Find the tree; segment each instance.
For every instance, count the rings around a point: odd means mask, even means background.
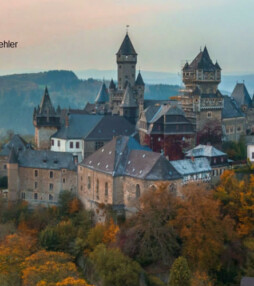
[[[190,286],[191,284],[191,274],[187,261],[184,257],[178,257],[174,262],[170,270],[169,284],[167,285],[172,286]]]
[[[21,264],[25,259],[28,256],[36,249],[36,242],[35,238],[28,235],[20,234],[15,234],[7,236],[1,243],[0,246],[0,285],[16,286],[20,284]]]
[[[176,214],[176,199],[166,185],[161,185],[155,190],[147,190],[141,198],[140,201],[141,208],[138,213],[131,218],[126,222],[126,226],[122,229],[118,239],[118,245],[122,248],[123,252],[133,258],[137,259],[139,263],[144,265],[160,261],[169,266],[178,254],[179,246],[177,239],[177,235],[173,226],[173,225],[168,222],[175,218]]]
[[[90,257],[94,266],[95,270],[98,274],[104,286],[139,286],[139,275],[141,270],[139,265],[128,257],[123,254],[119,249],[107,249],[105,245],[101,244],[100,243],[90,255]]]
[[[184,190],[184,198],[179,201],[179,207],[176,219],[172,223],[178,230],[179,235],[183,242],[182,249],[182,253],[188,260],[192,266],[192,268],[198,269],[202,271],[216,270],[220,269],[221,265],[220,257],[224,251],[226,245],[232,238],[234,233],[233,230],[233,221],[227,216],[224,217],[220,212],[220,203],[214,199],[212,191],[207,190],[204,186],[191,185]]]
[[[79,278],[78,272],[76,267],[72,260],[71,256],[65,253],[61,252],[55,252],[42,250],[42,251],[37,252],[30,256],[26,258],[22,265],[22,285],[26,286],[41,285],[77,285],[75,281]],[[82,285],[87,285],[85,281],[81,279]]]
[[[251,235],[254,231],[254,177],[252,174],[249,180],[245,180],[239,181],[236,177],[233,171],[225,171],[221,177],[221,182],[217,187],[215,193],[215,197],[219,199],[222,204],[222,208],[224,215],[229,215],[236,223],[236,229],[238,233],[241,237],[245,237]]]

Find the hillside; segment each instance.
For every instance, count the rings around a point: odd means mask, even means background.
[[[26,134],[32,134],[34,130],[32,123],[33,108],[40,103],[46,84],[48,87],[52,101],[55,106],[59,105],[63,108],[83,108],[88,101],[93,102],[101,86],[101,81],[92,79],[81,80],[71,71],[50,71],[45,72],[26,74],[20,74],[4,76],[0,76],[0,135],[5,133],[6,130],[11,129],[17,133]],[[153,98],[166,99],[176,94],[179,86],[162,85],[158,84],[146,86],[145,98],[149,99]]]

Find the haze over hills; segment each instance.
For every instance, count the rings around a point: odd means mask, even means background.
[[[219,87],[222,92],[226,94],[231,94],[237,82],[245,82],[247,88],[251,96],[253,95],[254,91],[254,73],[252,74],[230,74],[222,75],[222,81]],[[148,71],[141,71],[144,80],[146,84],[157,84],[178,85],[182,85],[182,80],[181,73],[160,72]],[[114,78],[112,79],[117,80],[117,70],[101,70],[89,69],[87,70],[79,71],[75,71],[75,74],[81,79],[93,78],[102,80],[103,78],[108,79]]]
[[[71,71],[52,71],[36,73],[18,74],[4,76],[0,76],[0,135],[5,133],[7,129],[11,129],[18,133],[25,134],[33,134],[34,130],[32,123],[32,118],[33,110],[40,102],[46,85],[48,86],[52,102],[56,108],[58,104],[63,108],[84,108],[87,102],[93,102],[100,88],[103,77],[107,81],[112,78],[116,79],[116,71],[104,70],[86,70],[84,71],[77,71],[76,74]],[[166,99],[177,94],[180,87],[181,79],[180,75],[170,73],[142,71],[143,78],[146,84],[145,99]],[[232,91],[237,81],[245,80],[246,85],[252,97],[254,86],[254,75],[239,76],[235,75],[226,76],[223,77],[220,89],[224,94],[230,94]]]

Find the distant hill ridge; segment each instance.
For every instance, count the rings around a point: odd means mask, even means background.
[[[55,106],[59,105],[64,108],[83,108],[88,101],[93,102],[100,88],[102,82],[91,78],[84,80],[79,79],[73,71],[59,70],[54,70],[52,71],[35,73],[17,74],[2,76],[0,76],[0,137],[7,129],[13,129],[16,133],[27,134],[33,134],[34,130],[32,123],[33,108],[40,103],[45,87],[47,84],[52,101]],[[145,98],[150,99],[166,99],[177,94],[179,87],[178,85],[155,84],[157,85],[146,85]]]

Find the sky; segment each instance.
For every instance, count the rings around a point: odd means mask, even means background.
[[[126,32],[126,25],[129,25],[129,35],[138,54],[138,62],[137,67],[142,70],[178,73],[186,60],[192,60],[206,44],[212,60],[219,62],[224,74],[254,73],[254,39],[253,35],[254,27],[253,13],[254,9],[254,0],[248,0],[18,0],[0,0],[0,41],[9,40],[18,42],[18,47],[14,49],[0,49],[0,74],[18,72],[44,71],[53,69],[82,70],[92,69],[107,70],[112,70],[116,68],[115,54],[119,48]]]

